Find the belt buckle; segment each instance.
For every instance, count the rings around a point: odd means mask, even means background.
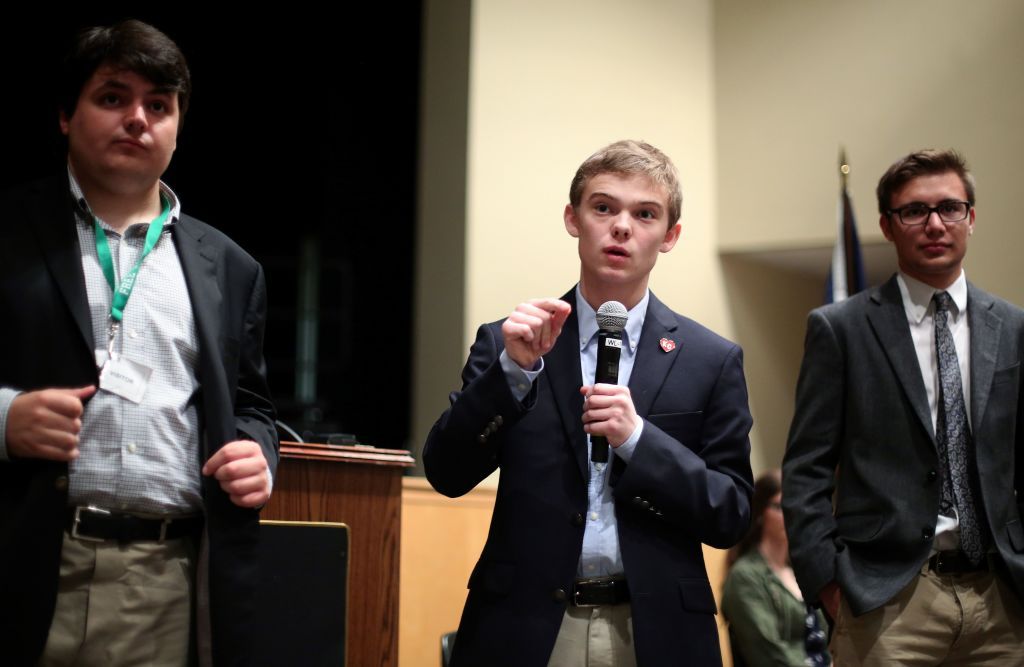
[[[110,516],[111,511],[92,505],[87,506],[76,506],[74,516],[71,532],[71,537],[80,540],[94,542],[102,542],[107,541],[103,538],[99,538],[82,534],[78,531],[81,521],[81,517],[83,510],[92,513],[100,514]]]
[[[160,528],[158,542],[162,543],[166,541],[167,528],[171,523],[171,519],[167,518],[161,519]]]
[[[590,608],[602,606],[602,602],[583,603],[579,601],[581,592],[578,585],[601,586],[607,589],[611,588],[613,584],[611,579],[601,578],[588,578],[574,582],[573,587],[573,605],[580,608]]]
[[[580,608],[591,608],[601,606],[596,603],[583,603],[579,601],[580,596],[580,592],[574,585],[573,590],[573,606]]]

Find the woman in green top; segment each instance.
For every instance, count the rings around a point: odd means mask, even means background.
[[[730,641],[735,664],[749,667],[772,666],[803,667],[808,664],[805,646],[807,610],[788,559],[788,543],[781,508],[781,475],[777,469],[765,473],[756,480],[752,500],[752,521],[746,537],[729,553],[730,569],[724,585],[722,611],[729,624]],[[819,627],[826,628],[824,617],[818,612]]]

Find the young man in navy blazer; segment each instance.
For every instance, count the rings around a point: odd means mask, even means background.
[[[489,536],[469,582],[469,594],[455,642],[453,665],[530,666],[585,664],[600,655],[617,665],[716,665],[721,663],[713,597],[704,566],[701,543],[726,548],[742,537],[748,524],[751,483],[748,434],[751,424],[740,349],[693,321],[671,311],[648,290],[648,279],[660,253],[671,251],[678,239],[682,196],[675,167],[661,151],[643,142],[617,141],[584,161],[572,182],[563,220],[568,233],[579,241],[580,283],[561,298],[539,298],[519,304],[506,320],[481,326],[463,372],[463,385],[429,435],[423,454],[427,477],[437,490],[452,497],[464,494],[499,467],[500,478]],[[606,301],[618,301],[628,310],[617,385],[594,383],[598,324],[594,312]],[[605,436],[612,450],[607,464],[591,462],[589,437]]]

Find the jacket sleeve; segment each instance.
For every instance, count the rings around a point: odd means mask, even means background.
[[[263,354],[263,344],[266,314],[266,288],[262,268],[257,265],[245,316],[243,335],[240,340],[238,382],[235,399],[235,423],[239,437],[250,439],[260,444],[273,478],[276,474],[279,457],[279,443],[275,424],[276,412],[271,400],[266,378],[266,367]]]
[[[450,394],[450,406],[435,423],[424,446],[423,459],[426,477],[436,490],[449,497],[458,497],[468,492],[498,467],[499,453],[506,430],[520,419],[536,401],[536,382],[522,403],[517,401],[512,394],[499,360],[503,345],[496,324],[485,324],[479,328],[462,373],[462,391]]]
[[[719,548],[726,548],[736,543],[748,528],[752,487],[749,433],[752,424],[742,363],[742,350],[733,344],[722,360],[702,413],[696,432],[690,432],[685,425],[689,414],[668,415],[679,424],[679,430],[669,433],[670,425],[664,422],[645,421],[642,435],[632,456],[619,477],[613,480],[616,498],[649,507],[663,519],[679,526],[703,543]]]
[[[833,513],[832,497],[835,485],[835,472],[839,460],[844,413],[843,404],[845,380],[844,355],[832,324],[819,309],[809,315],[805,344],[805,352],[798,381],[794,414],[783,464],[783,491],[782,500],[793,568],[805,599],[815,602],[824,586],[836,578],[835,564],[837,549],[835,544],[836,524]]]

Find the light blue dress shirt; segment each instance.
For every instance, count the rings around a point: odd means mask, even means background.
[[[608,483],[608,472],[612,459],[607,463],[589,463],[588,503],[583,544],[576,575],[582,578],[616,575],[624,572],[619,544],[612,491]],[[585,301],[577,285],[575,292],[578,327],[577,337],[580,353],[581,375],[585,384],[594,383],[597,360],[598,327],[595,310]],[[629,310],[619,365],[619,385],[628,385],[635,360],[637,346],[649,303],[649,289],[640,302]],[[530,390],[532,384],[544,368],[542,359],[537,369],[528,371],[521,368],[503,351],[499,359],[512,392],[516,400],[523,400]],[[629,438],[617,448],[610,448],[610,453],[628,463],[642,433],[643,422],[642,418]],[[588,435],[588,459],[591,445]],[[568,335],[572,332],[563,331],[561,335]]]

